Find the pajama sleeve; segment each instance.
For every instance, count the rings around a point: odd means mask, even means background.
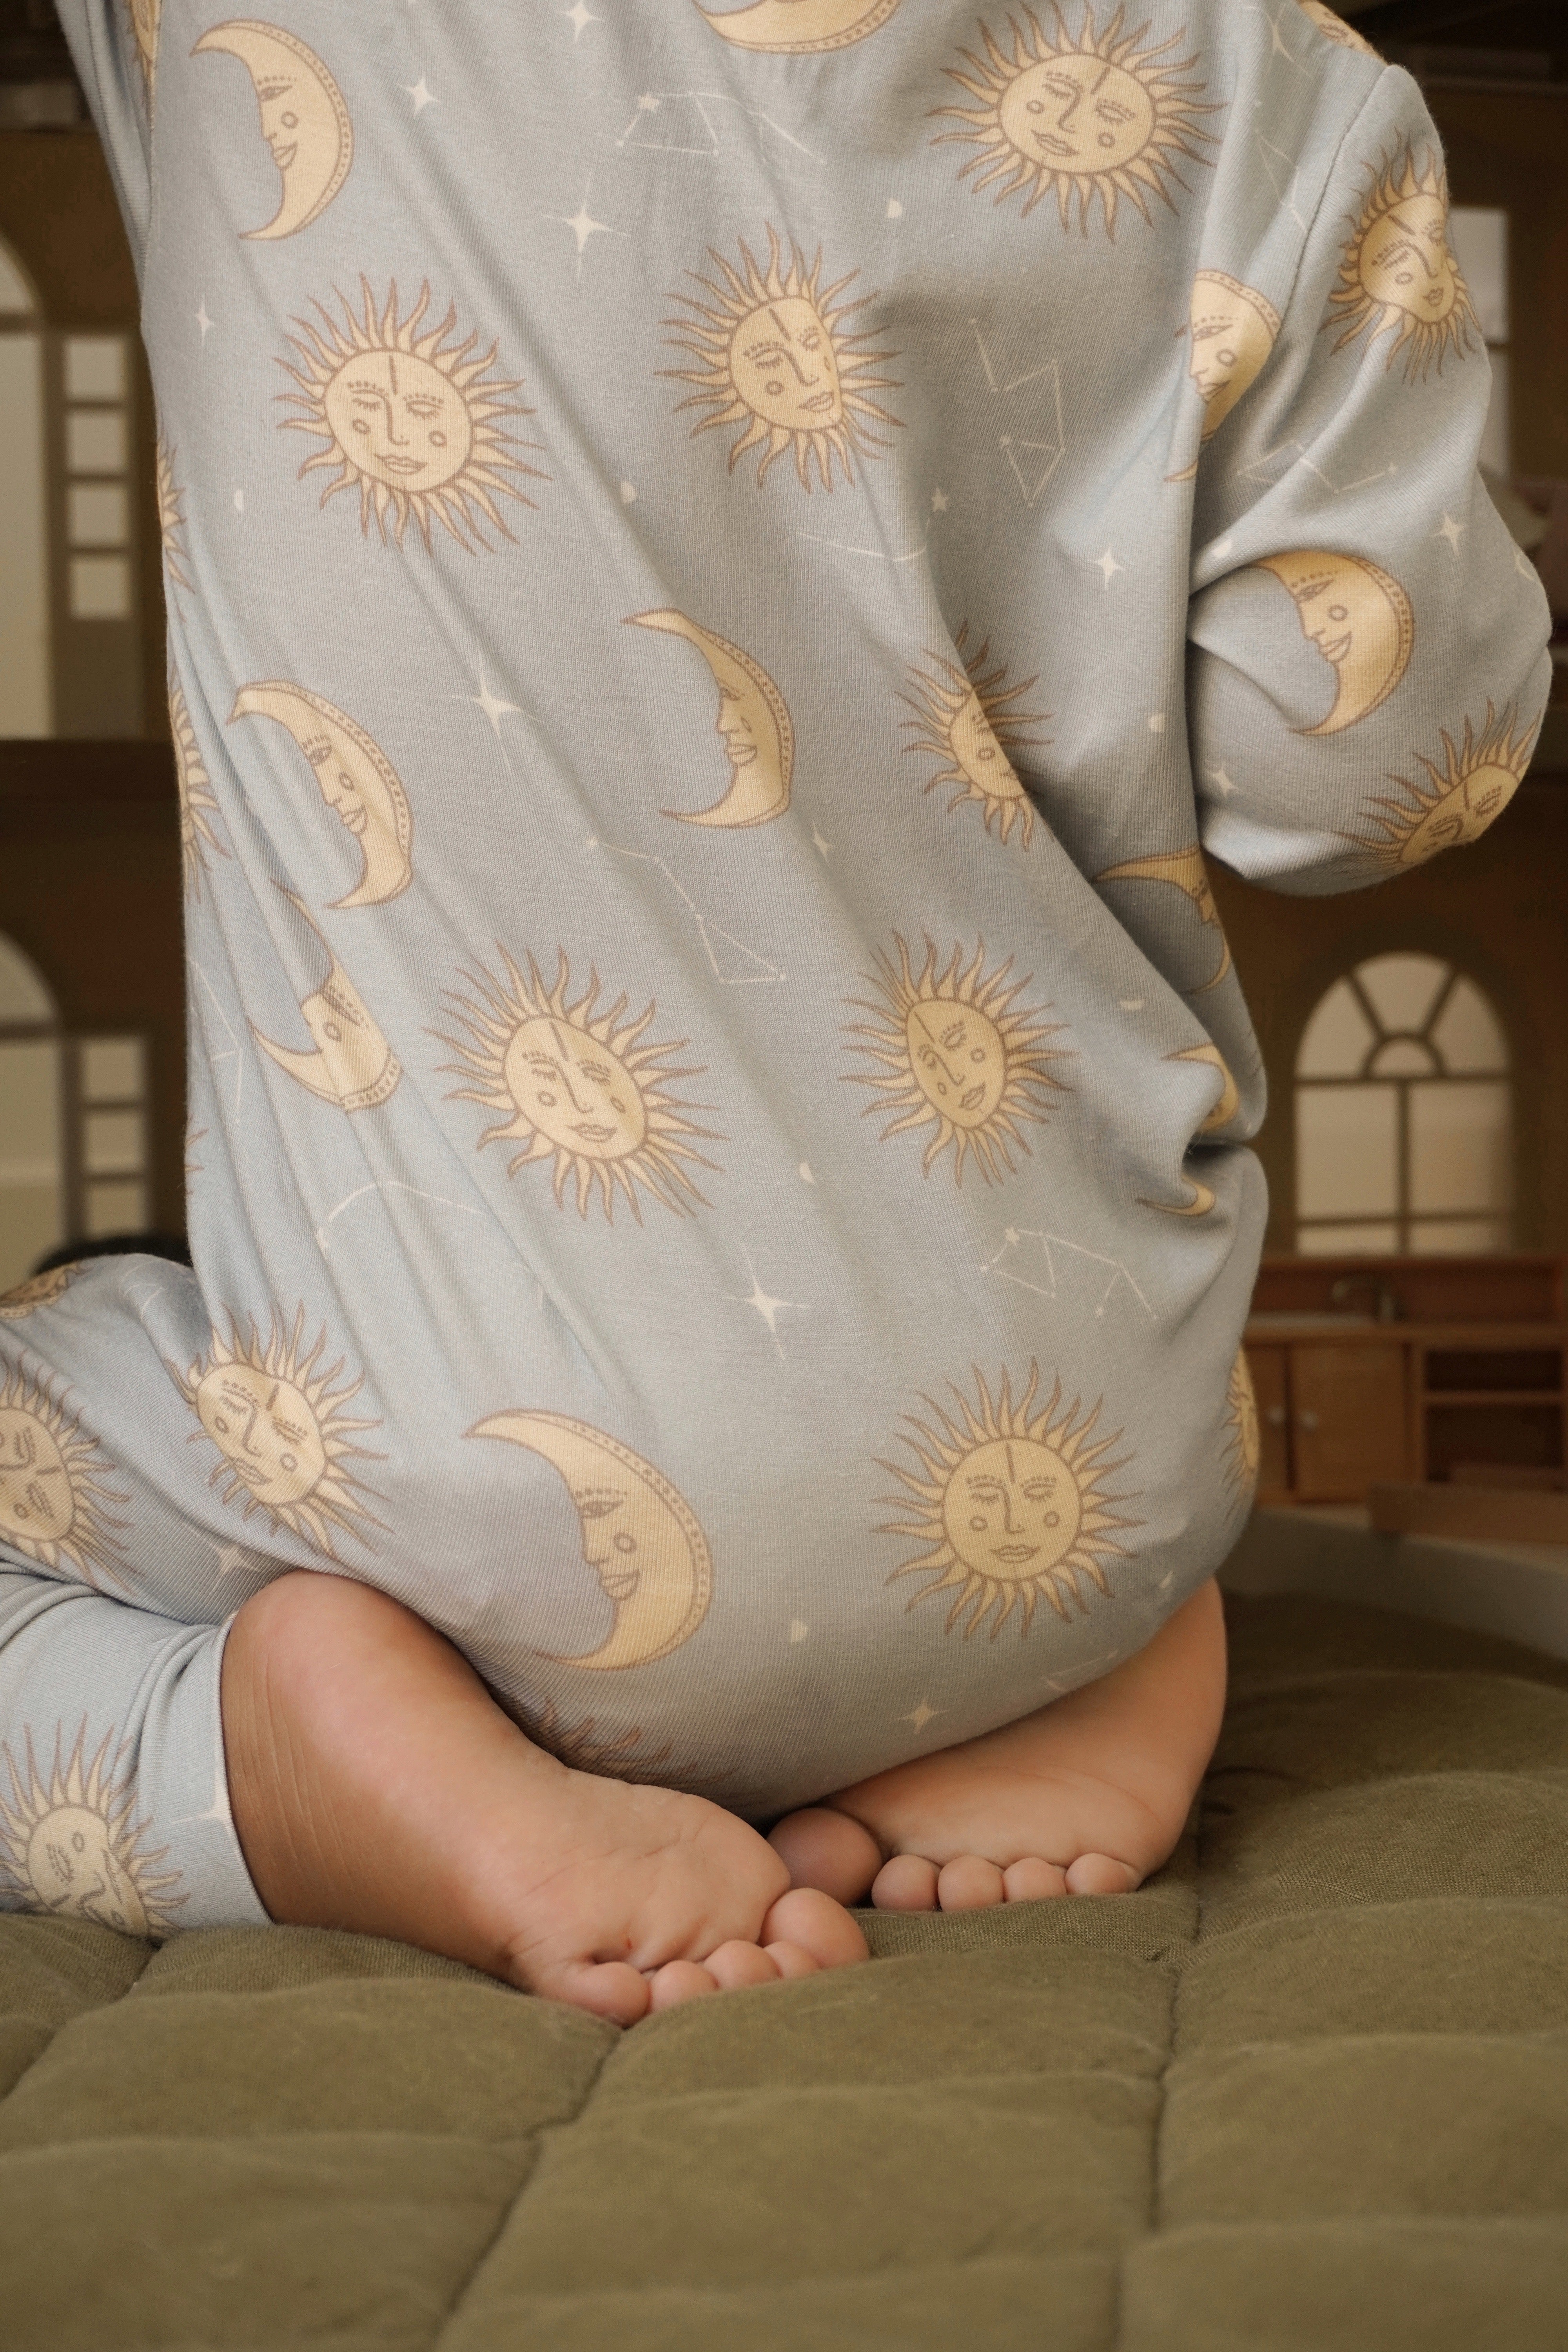
[[[135,267],[140,277],[150,232],[152,200],[152,124],[162,10],[158,0],[56,0],[57,8],[110,171],[126,226]]]
[[[1204,843],[1245,877],[1301,895],[1352,888],[1408,870],[1443,848],[1473,840],[1506,804],[1526,768],[1548,697],[1550,615],[1539,581],[1493,508],[1477,471],[1490,377],[1480,330],[1446,238],[1447,189],[1438,139],[1412,80],[1393,68],[1382,75],[1343,139],[1309,226],[1290,299],[1281,315],[1253,295],[1247,326],[1273,346],[1251,389],[1205,446],[1198,469],[1189,630],[1189,730]]]

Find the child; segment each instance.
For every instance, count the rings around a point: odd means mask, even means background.
[[[148,1933],[273,1917],[395,1932],[613,2018],[862,1956],[845,1902],[946,1907],[1131,1887],[1172,1849],[1218,1728],[1224,1645],[1214,1574],[1242,1525],[1258,1451],[1240,1339],[1264,1223],[1261,1069],[1202,856],[1297,892],[1362,886],[1479,832],[1522,774],[1548,687],[1543,597],[1475,480],[1488,363],[1447,237],[1442,156],[1414,86],[1321,7],[1148,0],[1148,11],[906,0],[342,9],[281,0],[265,24],[193,0],[61,0],[139,254],[154,384],[190,957],[190,1272],[132,1257],[42,1278],[0,1306],[0,1845],[8,1900]]]

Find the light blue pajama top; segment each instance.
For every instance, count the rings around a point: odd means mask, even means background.
[[[0,1900],[151,1927],[259,1916],[228,1821],[215,1687],[225,1621],[269,1576],[302,1565],[373,1581],[452,1636],[523,1725],[572,1762],[701,1790],[756,1820],[1032,1710],[1131,1654],[1226,1556],[1248,1506],[1258,1442],[1239,1343],[1264,1223],[1261,1067],[1203,860],[1298,893],[1363,886],[1478,834],[1515,789],[1547,695],[1545,600],[1476,479],[1489,364],[1446,231],[1444,163],[1415,86],[1320,6],[1216,0],[994,7],[973,0],[271,0],[265,22],[195,0],[61,0],[137,252],[153,381],[188,907],[191,1273],[133,1257],[41,1279],[0,1305]]]

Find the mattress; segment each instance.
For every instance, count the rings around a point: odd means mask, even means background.
[[[156,1949],[69,1918],[0,1917],[0,2334],[10,2352],[203,2352],[220,2347],[395,2352],[1562,2352],[1568,2340],[1568,1663],[1480,1633],[1354,1604],[1289,1594],[1229,1598],[1234,1676],[1223,1738],[1176,1856],[1133,1896],[1065,1900],[945,1917],[865,1914],[873,1965],[695,2003],[622,2032],[391,1942],[295,1929],[188,1934]]]

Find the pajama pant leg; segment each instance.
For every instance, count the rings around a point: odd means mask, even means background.
[[[179,1927],[264,1924],[267,1916],[248,1877],[229,1811],[219,1706],[219,1673],[227,1624],[185,1623],[24,1566],[0,1548],[0,1908],[84,1917],[124,1932],[161,1937]]]

